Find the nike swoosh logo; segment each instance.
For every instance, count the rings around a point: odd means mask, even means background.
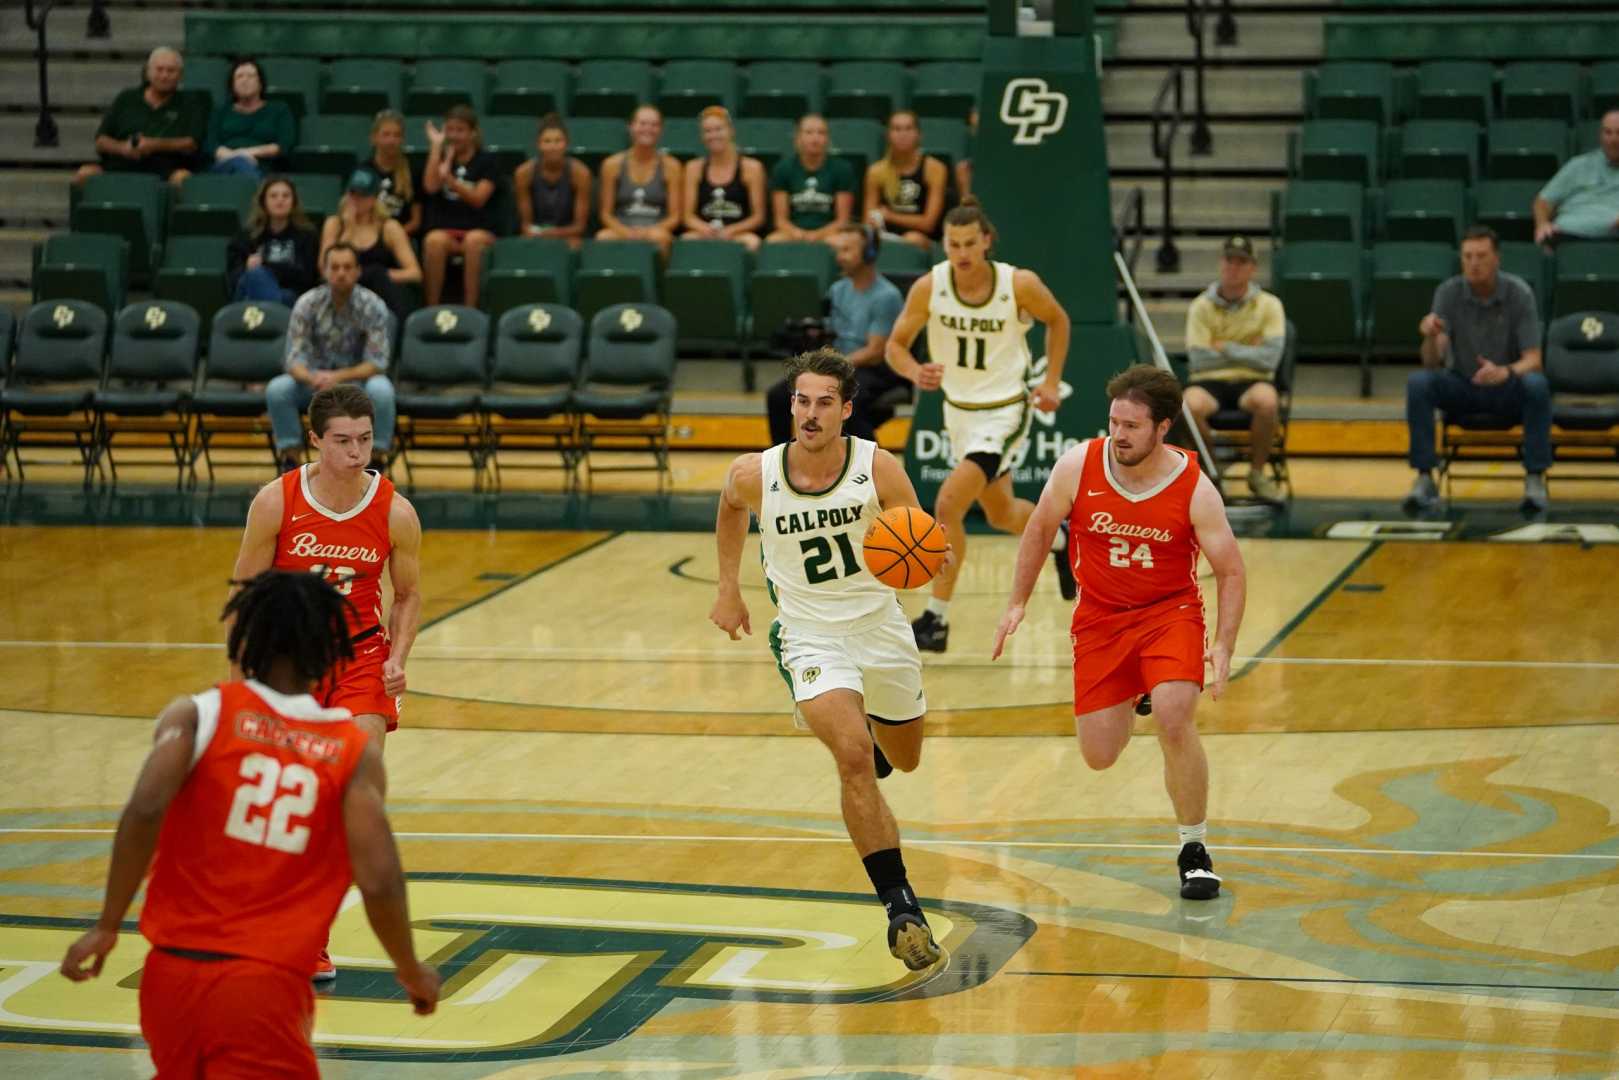
[[[1088,497],[1095,497],[1104,495],[1106,491],[1098,490],[1089,490],[1088,488],[1086,493]]]
[[[295,523],[308,517],[313,516],[313,512],[307,512],[300,514],[296,514],[292,516],[291,521]]]

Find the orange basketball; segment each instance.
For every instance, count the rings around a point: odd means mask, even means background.
[[[930,515],[915,507],[895,507],[882,512],[868,529],[863,542],[864,562],[874,577],[889,587],[900,590],[917,588],[928,583],[937,572],[945,557],[948,541],[945,531]]]

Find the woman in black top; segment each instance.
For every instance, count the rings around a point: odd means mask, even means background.
[[[385,211],[402,226],[407,236],[414,237],[420,233],[423,214],[419,179],[413,174],[404,152],[404,117],[394,110],[384,110],[375,115],[369,140],[374,154],[366,166],[380,179],[377,196]]]
[[[588,167],[568,154],[569,136],[563,120],[557,113],[550,113],[540,119],[537,134],[537,156],[518,165],[514,178],[514,191],[521,236],[563,239],[576,251],[580,246],[588,228],[593,180]]]
[[[865,179],[864,211],[866,220],[889,236],[895,237],[931,253],[942,232],[942,221],[949,171],[942,161],[923,153],[918,115],[908,109],[893,112],[888,122],[886,151],[882,158],[868,167]]]
[[[684,166],[685,206],[687,211],[684,222],[686,239],[726,239],[742,243],[751,251],[757,251],[760,244],[759,228],[764,224],[766,208],[764,168],[758,159],[741,155],[734,141],[734,129],[728,111],[719,106],[709,106],[699,114],[700,133],[709,156],[690,161]]]
[[[369,168],[361,167],[352,173],[336,214],[328,216],[323,223],[320,246],[320,259],[323,266],[327,249],[341,241],[355,249],[360,268],[359,284],[379,295],[398,318],[403,319],[405,314],[401,285],[422,281],[421,268],[402,225],[388,213],[381,200],[379,178]]]
[[[426,130],[430,146],[421,184],[428,200],[425,210],[427,232],[423,241],[424,287],[426,303],[430,306],[440,303],[448,261],[452,255],[464,255],[464,304],[476,307],[484,251],[495,242],[495,221],[490,202],[495,194],[498,166],[494,156],[481,149],[481,136],[475,112],[469,106],[457,105],[448,110],[442,130],[428,120]]]
[[[285,177],[272,177],[259,185],[247,227],[234,237],[227,248],[227,278],[234,300],[260,300],[292,305],[301,294],[317,284],[317,236],[302,208],[294,184]]]

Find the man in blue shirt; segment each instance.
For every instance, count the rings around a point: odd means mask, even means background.
[[[910,383],[892,371],[884,359],[889,334],[905,303],[898,288],[875,270],[877,240],[861,225],[845,224],[835,230],[832,241],[843,276],[833,283],[826,294],[831,309],[826,323],[834,336],[833,346],[856,366],[857,390],[850,418],[843,425],[844,433],[875,440],[875,429],[893,415],[892,405],[878,405],[881,398],[898,386],[909,391]],[[767,408],[772,446],[791,440],[791,385],[784,379],[767,390]]]
[[[1536,242],[1545,245],[1563,238],[1592,239],[1619,239],[1619,108],[1606,113],[1601,119],[1600,148],[1569,159],[1541,191],[1533,204]]]

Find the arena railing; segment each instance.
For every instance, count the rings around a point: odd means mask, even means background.
[[[45,0],[36,14],[33,0],[24,0],[25,26],[38,34],[38,66],[40,101],[40,111],[35,130],[35,147],[55,147],[59,145],[59,132],[49,104],[48,50],[46,29],[49,16],[56,6],[56,0]],[[87,35],[92,38],[106,38],[110,36],[110,23],[103,0],[91,0],[88,16]]]

